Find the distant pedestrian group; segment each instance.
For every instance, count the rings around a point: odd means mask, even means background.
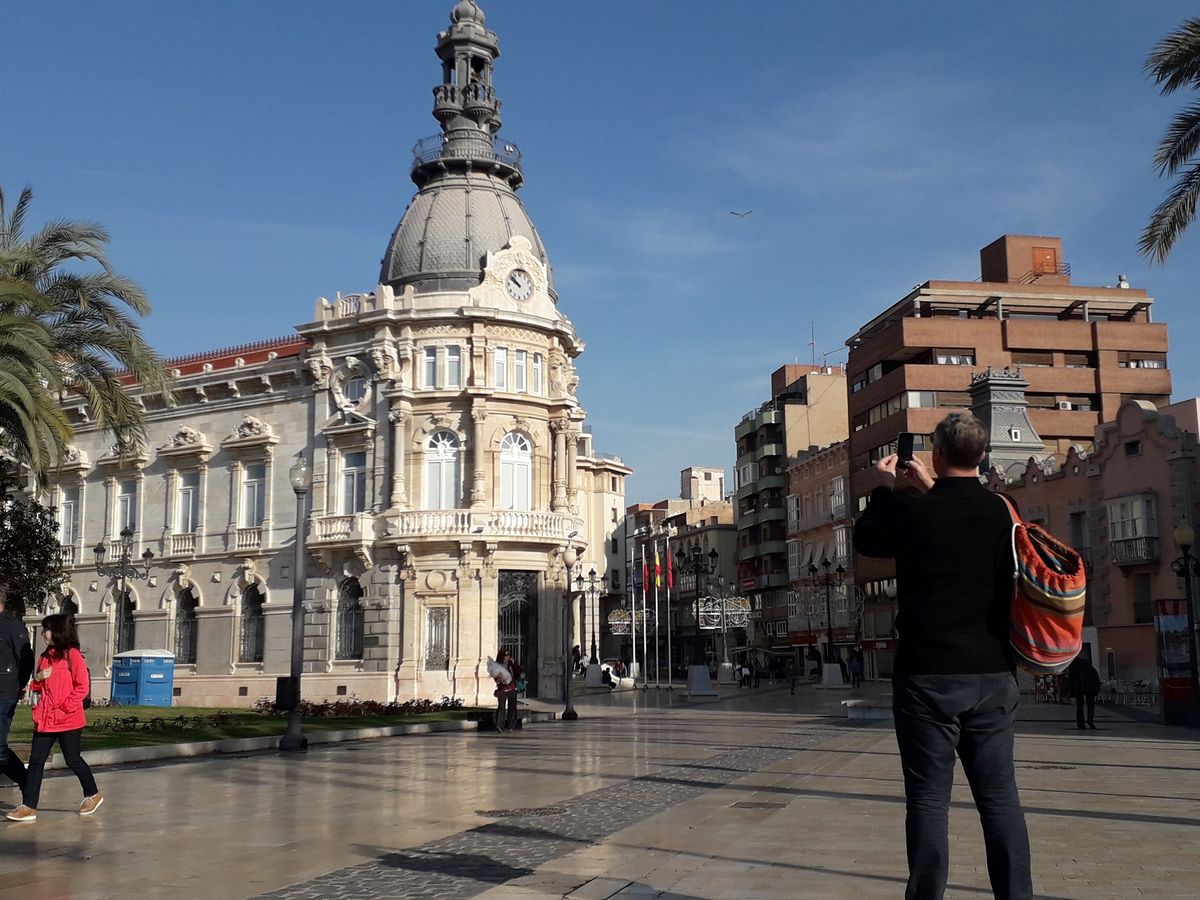
[[[0,595],[0,770],[20,788],[23,802],[5,815],[9,821],[27,823],[36,822],[45,766],[56,742],[66,764],[78,778],[84,795],[77,812],[82,816],[93,815],[104,801],[91,770],[81,755],[82,736],[86,723],[85,708],[90,692],[90,674],[80,648],[73,617],[59,614],[46,617],[41,623],[43,640],[46,648],[35,661],[26,631],[21,619],[9,605],[7,596]],[[32,713],[34,728],[28,765],[24,765],[8,744],[10,730],[19,704],[27,690],[37,698]]]

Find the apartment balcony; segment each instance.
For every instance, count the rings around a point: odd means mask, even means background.
[[[261,550],[263,545],[263,528],[259,526],[238,527],[235,536],[235,548],[238,553],[249,552],[255,552]]]
[[[370,514],[360,513],[315,516],[312,521],[310,534],[308,540],[310,544],[347,544],[365,542],[364,534],[368,539],[374,534],[370,526]]]
[[[785,486],[786,478],[784,474],[770,474],[758,477],[756,484],[756,492],[766,491],[772,489],[781,489]]]
[[[1129,539],[1110,541],[1110,554],[1113,563],[1120,566],[1127,565],[1135,565],[1154,562],[1159,559],[1158,539],[1154,537],[1141,537]]]
[[[758,448],[754,453],[754,459],[759,460],[768,457],[784,456],[786,452],[785,444],[775,442],[765,444]]]
[[[758,493],[759,489],[758,484],[759,480],[755,479],[744,484],[739,487],[735,494],[735,498],[739,500],[752,496]]]
[[[194,556],[196,552],[198,541],[198,534],[194,533],[189,533],[173,534],[169,536],[169,552],[171,556]]]

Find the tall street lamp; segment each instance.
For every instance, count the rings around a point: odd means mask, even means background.
[[[602,580],[598,578],[597,571],[593,567],[588,574],[587,582],[581,573],[576,579],[576,590],[585,597],[586,609],[590,611],[591,627],[589,665],[594,666],[600,664],[597,652],[597,622],[600,587]]]
[[[689,575],[695,578],[695,638],[693,650],[693,665],[708,666],[701,639],[700,618],[699,613],[700,601],[704,588],[704,580],[717,572],[719,555],[716,549],[711,550],[706,559],[699,545],[692,545],[689,552],[685,552],[682,548],[676,551],[675,557],[677,570],[683,575]]]
[[[1172,724],[1200,724],[1200,669],[1198,665],[1196,641],[1196,626],[1193,593],[1192,576],[1200,573],[1200,560],[1190,552],[1195,543],[1194,529],[1184,521],[1174,529],[1174,540],[1182,555],[1171,563],[1172,571],[1184,581],[1186,612],[1186,638],[1190,683],[1190,698],[1187,709],[1176,711],[1174,715],[1167,713],[1168,706],[1167,697],[1163,697],[1164,718],[1177,720]]]
[[[566,571],[566,585],[564,595],[563,664],[564,692],[563,690],[564,710],[561,718],[565,721],[574,721],[578,719],[578,715],[573,706],[572,690],[573,664],[571,653],[574,624],[572,588],[572,570],[578,559],[577,552],[573,545],[568,545],[562,556]]]
[[[120,582],[120,602],[123,604],[128,594],[128,579],[143,580],[149,578],[150,566],[155,554],[148,548],[141,553],[142,565],[135,564],[132,557],[133,545],[133,529],[127,525],[120,532],[120,553],[117,559],[108,564],[104,563],[107,548],[102,540],[93,548],[98,576],[107,577],[118,577]],[[123,627],[124,606],[118,606],[118,629]],[[119,632],[116,639],[119,646],[120,640]]]
[[[822,560],[820,571],[815,564],[811,563],[808,568],[811,583],[814,588],[824,587],[825,595],[826,619],[826,632],[827,642],[825,658],[826,664],[835,662],[833,654],[833,642],[831,600],[832,589],[843,585],[846,573],[844,567],[840,564],[831,572],[832,563],[826,558]]]
[[[312,481],[312,473],[304,454],[300,453],[289,470],[289,480],[296,497],[296,527],[293,581],[291,664],[286,697],[289,713],[287,732],[280,740],[279,749],[285,751],[306,751],[307,739],[302,733],[301,718],[301,680],[303,661],[303,640],[304,632],[303,609],[305,582],[305,540],[306,536],[305,503]]]

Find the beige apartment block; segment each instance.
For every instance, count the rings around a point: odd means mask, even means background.
[[[617,545],[628,466],[595,450],[577,394],[582,341],[562,309],[542,240],[516,192],[523,182],[520,150],[502,136],[492,75],[499,42],[474,3],[459,3],[438,38],[434,114],[442,130],[414,147],[411,175],[416,191],[387,247],[376,289],[318,300],[294,336],[175,360],[177,399],[169,405],[130,386],[148,408],[150,442],[138,452],[118,459],[79,402],[66,403],[78,436],[71,457],[50,492],[62,512],[67,579],[55,606],[75,610],[100,697],[107,691],[113,652],[163,648],[177,653],[176,696],[184,704],[237,704],[274,694],[276,677],[288,673],[293,591],[304,597],[304,696],[321,699],[352,695],[380,700],[454,696],[475,704],[493,702],[485,662],[503,644],[527,667],[531,697],[561,695],[567,601],[577,604],[568,643],[582,643],[585,622],[621,583]],[[133,531],[133,555],[153,551],[148,577],[122,582],[98,576],[90,548],[100,542],[116,557],[122,528]],[[298,454],[312,463],[313,483],[301,521],[307,543],[301,571],[294,571],[297,507],[287,472]],[[583,603],[567,580],[594,570],[601,590]]]
[[[771,373],[772,399],[744,415],[735,428],[736,453],[735,519],[738,535],[738,583],[740,592],[750,598],[757,627],[752,634],[756,647],[766,650],[784,642],[789,611],[789,588],[786,497],[788,465],[796,458],[847,439],[846,372],[840,367],[788,364]]]

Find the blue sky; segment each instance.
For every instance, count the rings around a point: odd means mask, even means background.
[[[720,2],[715,0],[483,0],[503,51],[495,74],[507,136],[523,150],[527,183],[521,194],[552,255],[562,307],[589,346],[579,365],[597,449],[620,454],[634,467],[629,502],[678,495],[678,470],[688,465],[731,465],[735,422],[769,395],[769,372],[786,362],[811,359],[810,330],[815,322],[817,352],[842,362],[844,341],[861,324],[925,279],[977,277],[979,248],[1004,232],[1062,235],[1076,283],[1114,284],[1119,271],[1156,298],[1155,319],[1170,323],[1176,398],[1200,394],[1200,355],[1194,353],[1200,223],[1162,267],[1151,267],[1135,254],[1139,229],[1168,186],[1150,167],[1154,144],[1184,97],[1160,98],[1141,70],[1149,48],[1196,8],[1184,3],[1059,2],[1051,4]],[[113,232],[113,262],[147,289],[155,305],[146,332],[163,354],[174,355],[281,335],[310,317],[314,297],[373,289],[385,246],[414,189],[407,177],[412,144],[437,130],[430,91],[441,75],[432,47],[452,5],[448,0],[370,2],[46,3],[17,0],[6,5],[6,133],[0,143],[0,183],[11,196],[28,182],[37,193],[33,222],[61,216],[99,220]]]

